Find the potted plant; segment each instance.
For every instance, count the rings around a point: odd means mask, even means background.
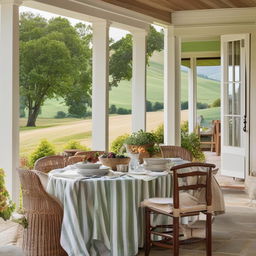
[[[126,147],[127,152],[131,154],[140,154],[140,162],[142,162],[142,159],[146,157],[150,157],[151,156],[153,151],[154,151],[154,146],[157,141],[157,138],[155,134],[150,132],[146,132],[142,130],[137,131],[139,132],[135,132],[125,139],[124,143]]]
[[[130,157],[128,157],[122,154],[116,154],[112,152],[108,152],[110,153],[105,153],[99,157],[99,161],[104,165],[109,167],[113,170],[116,171],[117,168],[116,167],[117,165],[124,164],[122,165],[126,164],[128,165],[130,161]]]

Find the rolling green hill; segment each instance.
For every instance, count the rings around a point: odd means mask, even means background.
[[[163,57],[162,53],[156,53],[152,56],[150,64],[147,68],[147,100],[154,102],[163,102]],[[220,97],[220,83],[216,81],[198,77],[198,102],[206,103],[210,104],[216,99]],[[121,81],[119,86],[111,89],[110,94],[110,105],[113,104],[118,107],[122,107],[127,109],[131,109],[131,81]],[[45,104],[42,108],[41,116],[39,117],[52,118],[56,115],[57,111],[63,111],[67,113],[68,109],[65,105],[62,99],[57,100],[47,100]],[[188,96],[188,73],[184,71],[181,71],[181,101],[186,101]]]

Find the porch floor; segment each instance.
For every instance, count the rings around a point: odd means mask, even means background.
[[[226,205],[226,213],[216,217],[213,226],[213,256],[255,256],[256,244],[256,207],[251,206],[247,195],[243,190],[229,189],[223,189]],[[7,245],[8,243],[20,245],[21,239],[16,224],[9,222],[0,221],[0,246]],[[205,255],[204,246],[204,242],[183,246],[182,245],[180,256],[200,256]],[[164,249],[152,248],[150,256],[169,256],[173,254],[170,249]],[[143,256],[143,250],[140,250],[139,256]]]

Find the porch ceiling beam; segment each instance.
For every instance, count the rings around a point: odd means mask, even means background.
[[[89,22],[92,22],[96,19],[108,20],[111,21],[111,26],[123,29],[130,31],[135,28],[139,29],[148,30],[149,24],[153,23],[153,19],[146,16],[141,17],[137,14],[133,12],[131,14],[128,12],[125,13],[122,8],[116,7],[112,9],[108,9],[104,6],[100,8],[97,2],[92,3],[88,0],[83,1],[77,0],[64,0],[60,1],[54,0],[33,0],[35,1],[28,0],[24,0],[23,6],[24,6],[61,15]]]

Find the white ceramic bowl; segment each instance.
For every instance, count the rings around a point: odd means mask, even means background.
[[[109,172],[110,168],[108,167],[103,167],[99,169],[78,169],[77,172],[82,175],[85,176],[92,176],[96,175],[99,176],[103,176],[107,174]]]
[[[154,165],[156,164],[152,165],[145,164],[143,165],[146,170],[157,172],[159,171],[160,172],[165,171],[167,168],[167,164],[162,164]]]
[[[170,163],[170,160],[169,159],[161,158],[143,158],[145,164],[150,165],[161,165],[165,164]]]
[[[75,166],[76,168],[81,169],[99,169],[102,164],[91,163],[87,163],[79,162],[80,163],[76,163]]]

